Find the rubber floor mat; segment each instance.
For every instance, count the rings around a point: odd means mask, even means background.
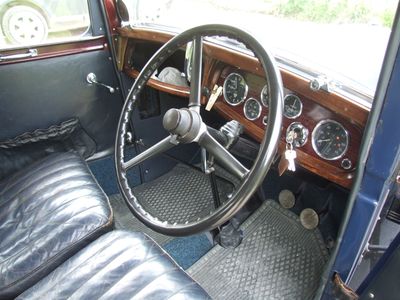
[[[241,228],[244,234],[244,238],[240,246],[234,249],[226,249],[216,245],[187,271],[210,295],[214,299],[312,299],[315,292],[318,287],[323,268],[328,258],[328,253],[324,245],[322,237],[318,229],[308,230],[302,227],[298,216],[283,208],[274,201],[266,201],[259,209],[242,224]]]
[[[209,177],[201,172],[182,164],[178,164],[169,172],[152,181],[133,188],[133,193],[144,207],[155,216],[162,220],[166,220],[170,222],[183,222],[195,219],[214,210],[214,202]],[[135,217],[130,211],[124,200],[119,193],[110,197],[110,201],[113,208],[116,228],[134,231],[140,231],[146,233],[162,246],[174,238],[173,237],[160,234],[150,229]],[[219,194],[222,201],[226,199],[228,194],[233,191],[234,185],[218,176],[217,181]]]
[[[143,184],[132,189],[133,193],[141,204],[150,213],[161,220],[173,223],[184,223],[187,221],[193,221],[200,217],[207,215],[214,210],[214,203],[210,180],[208,176],[201,172],[182,164],[178,164],[169,172],[150,182]],[[225,200],[227,195],[233,191],[233,185],[217,176],[218,191],[222,202]]]

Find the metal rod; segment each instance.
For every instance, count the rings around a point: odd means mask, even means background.
[[[202,75],[202,36],[196,36],[193,40],[193,55],[192,59],[191,78],[190,90],[189,103],[189,108],[200,109],[201,85]]]

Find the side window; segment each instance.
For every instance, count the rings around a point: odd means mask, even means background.
[[[90,20],[87,1],[83,0],[0,0],[0,20],[1,24],[0,43],[0,49],[11,48],[22,46],[30,46],[42,44],[55,43],[72,40],[78,40],[90,34]]]

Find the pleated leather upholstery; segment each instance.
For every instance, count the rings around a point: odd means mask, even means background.
[[[0,184],[0,299],[14,297],[33,285],[82,248],[95,239],[112,228],[112,212],[107,198],[92,176],[86,164],[78,155],[70,153],[54,154],[22,171]]]
[[[104,235],[68,260],[36,285],[19,296],[18,299],[122,299],[210,299],[207,293],[182,270],[175,263],[155,242],[142,233],[136,233],[121,231],[114,231]]]

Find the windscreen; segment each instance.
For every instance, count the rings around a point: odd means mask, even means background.
[[[124,0],[130,12],[130,21],[133,26],[155,26],[179,32],[180,31],[200,24],[219,23],[228,24],[247,30],[257,38],[276,56],[313,71],[333,81],[353,88],[373,98],[392,26],[398,2],[394,0],[319,0],[167,0]]]

